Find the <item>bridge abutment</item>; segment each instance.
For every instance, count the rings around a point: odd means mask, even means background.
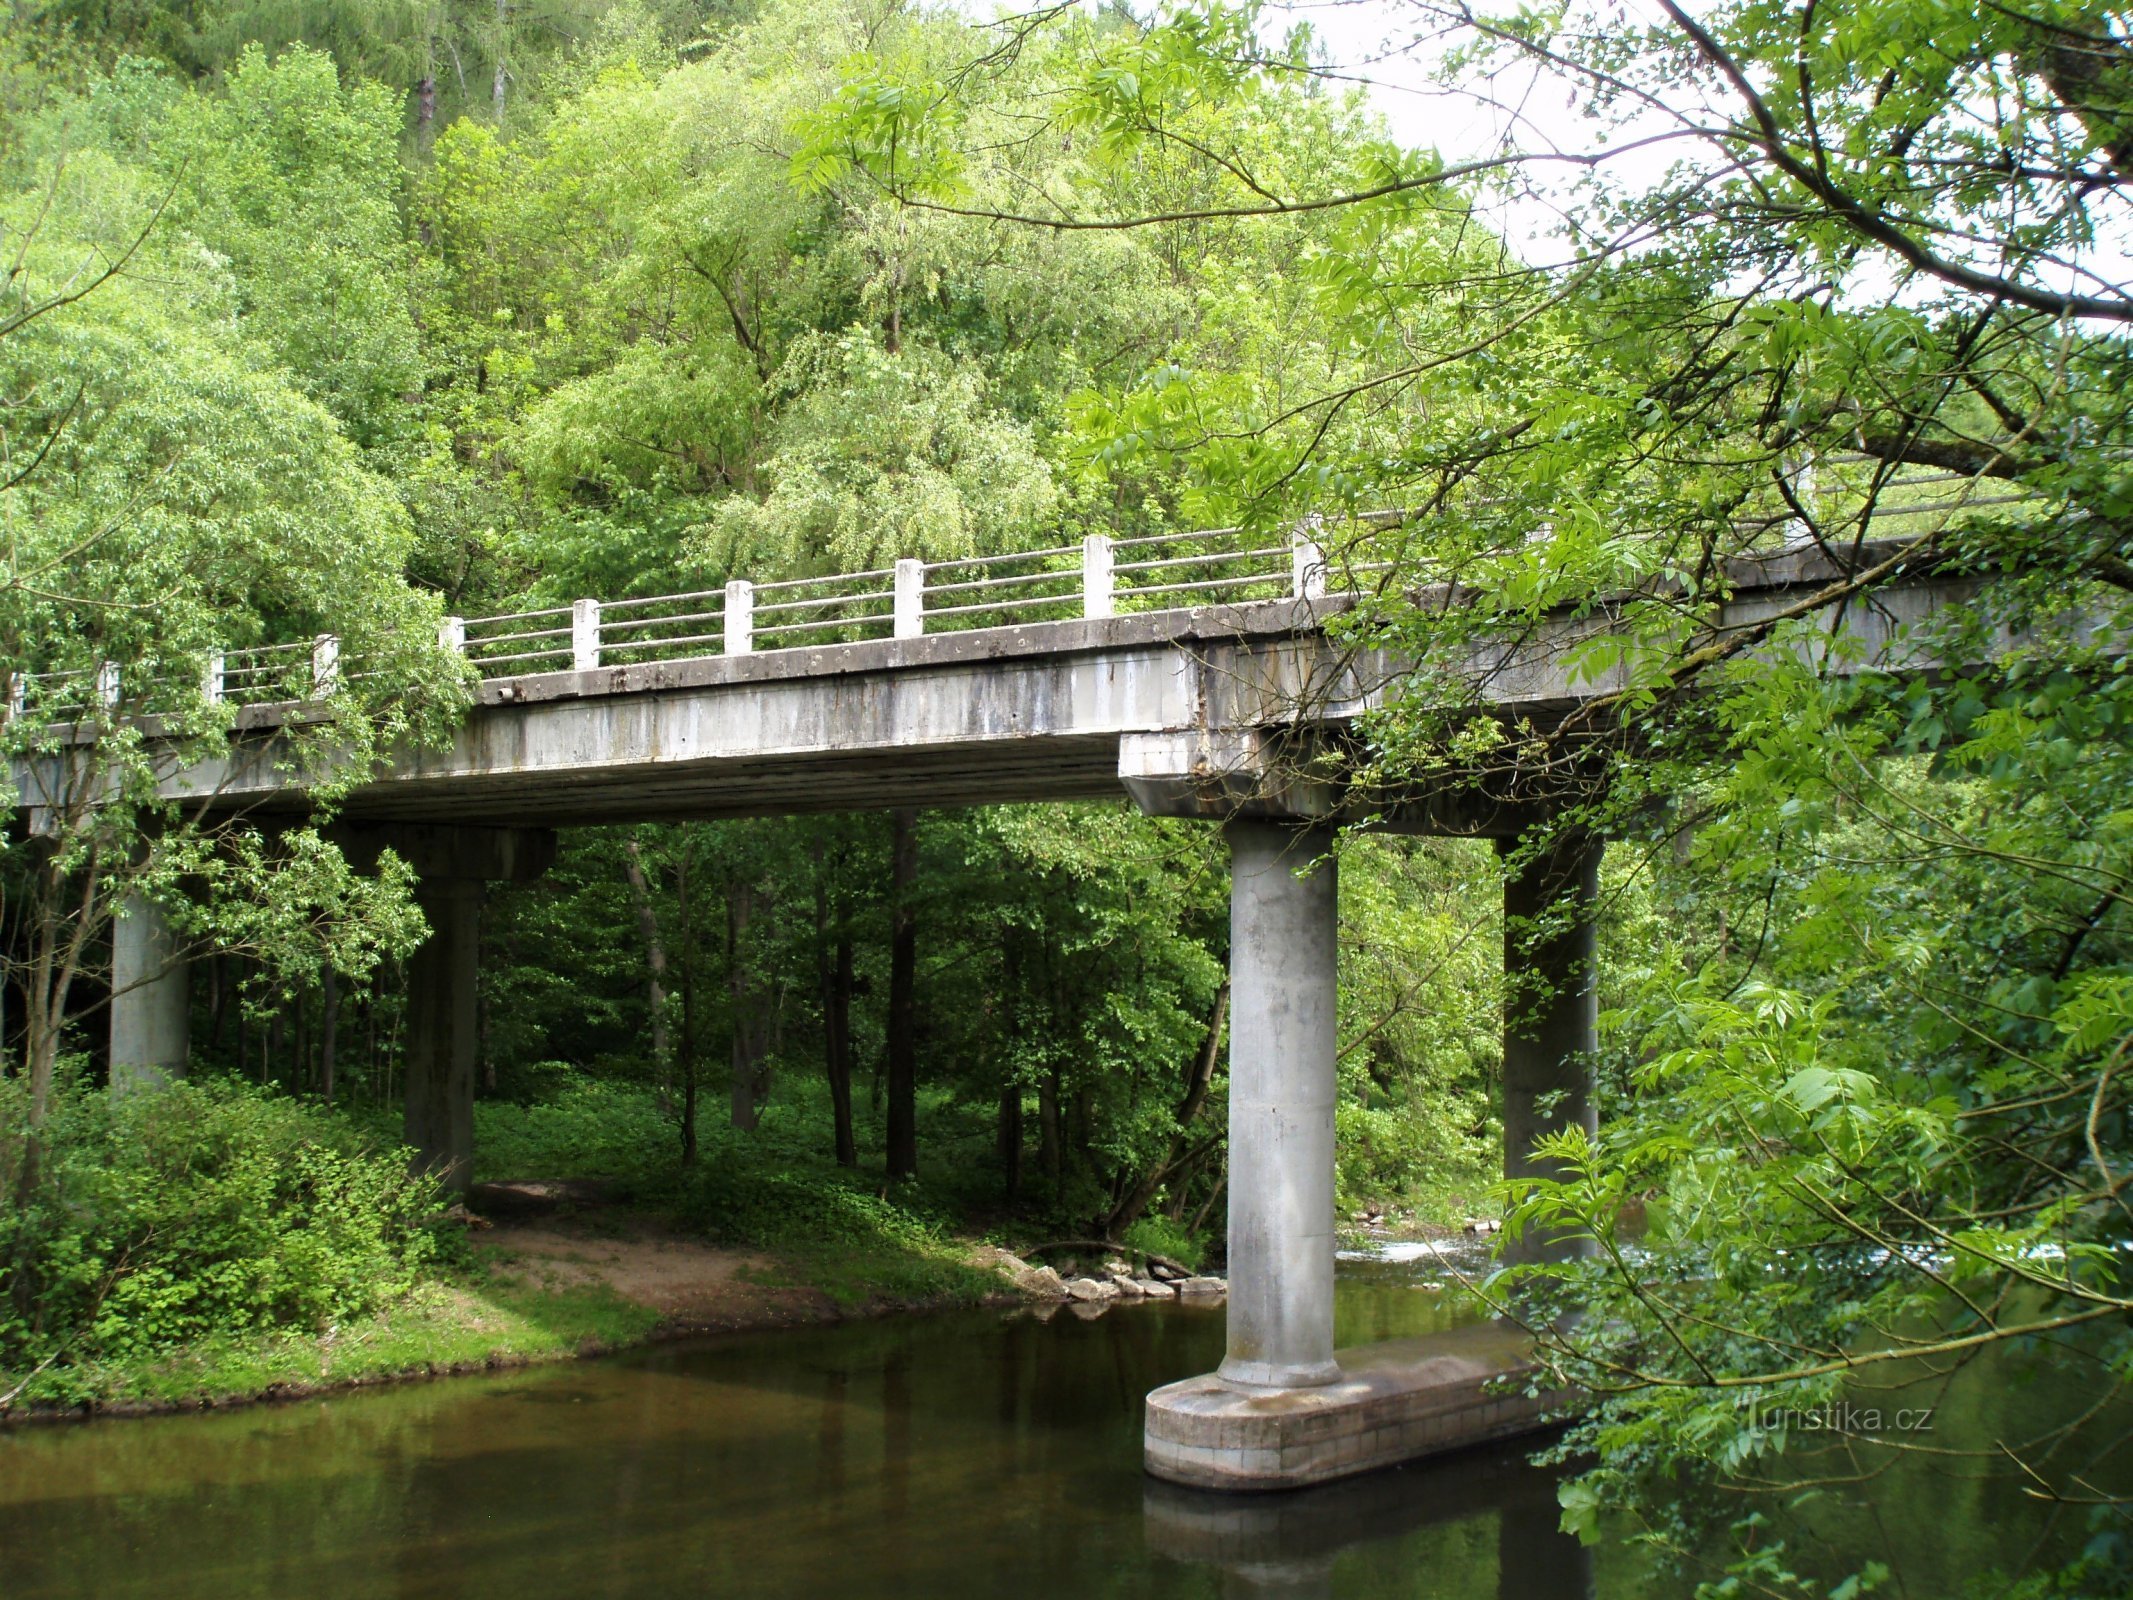
[[[183,946],[162,906],[142,895],[127,895],[113,924],[110,1014],[110,1085],[115,1095],[153,1088],[186,1075],[189,1050],[190,999],[189,968]]]

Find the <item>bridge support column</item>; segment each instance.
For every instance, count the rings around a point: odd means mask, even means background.
[[[1337,963],[1337,881],[1332,829],[1234,819],[1224,826],[1232,854],[1230,1078],[1229,1284],[1227,1354],[1217,1374],[1230,1384],[1280,1389],[1326,1385],[1341,1376],[1334,1358],[1333,1321]]]
[[[404,1137],[415,1152],[415,1169],[433,1174],[451,1193],[464,1193],[471,1180],[474,1090],[478,1064],[477,998],[480,912],[487,881],[533,881],[554,861],[556,836],[548,830],[445,825],[340,823],[328,834],[357,870],[370,870],[387,848],[412,867],[418,879],[417,899],[432,933],[407,963],[406,1072],[404,1098]]]
[[[127,895],[113,924],[112,989],[110,1004],[110,1086],[115,1095],[151,1088],[185,1076],[189,1051],[190,992],[188,962],[163,907],[140,895]]]
[[[1507,1178],[1559,1175],[1559,1165],[1533,1155],[1536,1141],[1573,1126],[1597,1135],[1597,1109],[1593,1078],[1597,1042],[1596,919],[1601,842],[1584,834],[1553,841],[1537,853],[1517,858],[1518,840],[1499,840],[1499,852],[1512,864],[1504,885],[1504,1170]],[[1594,1249],[1593,1243],[1530,1229],[1505,1247],[1504,1260],[1513,1264],[1565,1259]]]
[[[407,964],[407,1035],[403,1128],[418,1170],[432,1174],[452,1193],[463,1193],[470,1183],[473,1146],[472,1110],[477,1061],[477,997],[480,911],[485,885],[478,879],[424,879],[417,898],[432,933]]]

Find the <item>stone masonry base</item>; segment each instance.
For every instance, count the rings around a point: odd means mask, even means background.
[[[1562,1397],[1521,1393],[1531,1369],[1529,1337],[1510,1325],[1482,1324],[1337,1352],[1343,1378],[1329,1385],[1287,1391],[1235,1387],[1210,1374],[1157,1388],[1146,1398],[1143,1457],[1148,1472],[1159,1479],[1194,1487],[1238,1491],[1290,1489],[1544,1428],[1565,1414]]]

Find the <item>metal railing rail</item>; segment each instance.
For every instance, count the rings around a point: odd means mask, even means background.
[[[1259,543],[1240,528],[1164,532],[1120,538],[1092,534],[1077,544],[929,562],[910,558],[870,571],[758,583],[736,579],[716,588],[442,619],[438,642],[487,679],[715,655],[734,655],[1080,618],[1096,619],[1193,603],[1317,598],[1360,590],[1397,566],[1369,543],[1370,534],[1404,524],[1406,513],[1380,511],[1329,522],[1307,517],[1283,543]],[[251,706],[325,699],[346,679],[376,676],[370,672],[344,673],[338,639],[321,637],[228,650],[209,657],[200,688],[207,703]],[[6,712],[117,709],[122,703],[118,667],[108,662],[93,672],[15,672],[9,676]],[[2020,502],[2021,494],[1877,507],[1873,515],[1898,518]],[[1971,480],[1941,474],[1899,481],[1904,489]],[[1753,523],[1775,531],[1792,519],[1780,512]]]

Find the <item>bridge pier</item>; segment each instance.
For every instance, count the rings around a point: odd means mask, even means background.
[[[110,1086],[116,1096],[147,1089],[185,1076],[189,1052],[190,992],[188,959],[163,907],[142,895],[126,895],[113,924],[109,1028]]]
[[[464,1193],[472,1180],[474,1087],[478,1063],[478,994],[480,912],[487,882],[537,879],[553,861],[556,837],[552,831],[420,824],[388,825],[343,824],[328,834],[353,864],[368,870],[388,847],[409,864],[418,876],[417,899],[432,933],[406,964],[407,989],[404,1138],[414,1152],[414,1170],[432,1174],[449,1193]]]
[[[1232,856],[1230,1078],[1229,1295],[1226,1357],[1216,1373],[1168,1385],[1147,1397],[1143,1460],[1152,1476],[1193,1487],[1235,1490],[1292,1489],[1547,1427],[1561,1409],[1548,1397],[1520,1392],[1531,1368],[1529,1336],[1505,1322],[1337,1352],[1334,1347],[1334,1214],[1338,896],[1331,821],[1232,817],[1223,825]],[[1513,869],[1505,878],[1505,1174],[1515,1178],[1549,1169],[1531,1151],[1537,1139],[1569,1125],[1597,1131],[1591,1078],[1596,1042],[1595,968],[1599,841],[1575,834],[1515,855],[1515,837],[1498,845]],[[1514,1260],[1558,1259],[1585,1244],[1528,1232],[1507,1254]],[[1174,803],[1185,787],[1145,782],[1136,798]]]
[[[1228,1273],[1227,1353],[1218,1374],[1227,1384],[1273,1390],[1319,1386],[1338,1379],[1333,1334],[1337,976],[1337,863],[1330,857],[1335,830],[1238,819],[1224,825],[1232,857]]]
[[[407,962],[406,1050],[404,1094],[404,1137],[415,1152],[415,1169],[432,1174],[450,1192],[463,1194],[471,1183],[474,1091],[478,1059],[479,920],[485,885],[480,880],[425,878],[417,897],[432,934]]]
[[[1497,847],[1509,865],[1504,888],[1504,1170],[1506,1178],[1561,1176],[1560,1164],[1534,1156],[1533,1145],[1540,1139],[1575,1126],[1596,1137],[1598,1122],[1593,1076],[1597,1047],[1597,898],[1602,842],[1588,835],[1574,834],[1550,841],[1523,860],[1516,855],[1520,840],[1500,840]],[[1502,1258],[1512,1264],[1564,1259],[1593,1251],[1596,1244],[1534,1229],[1506,1243]]]

